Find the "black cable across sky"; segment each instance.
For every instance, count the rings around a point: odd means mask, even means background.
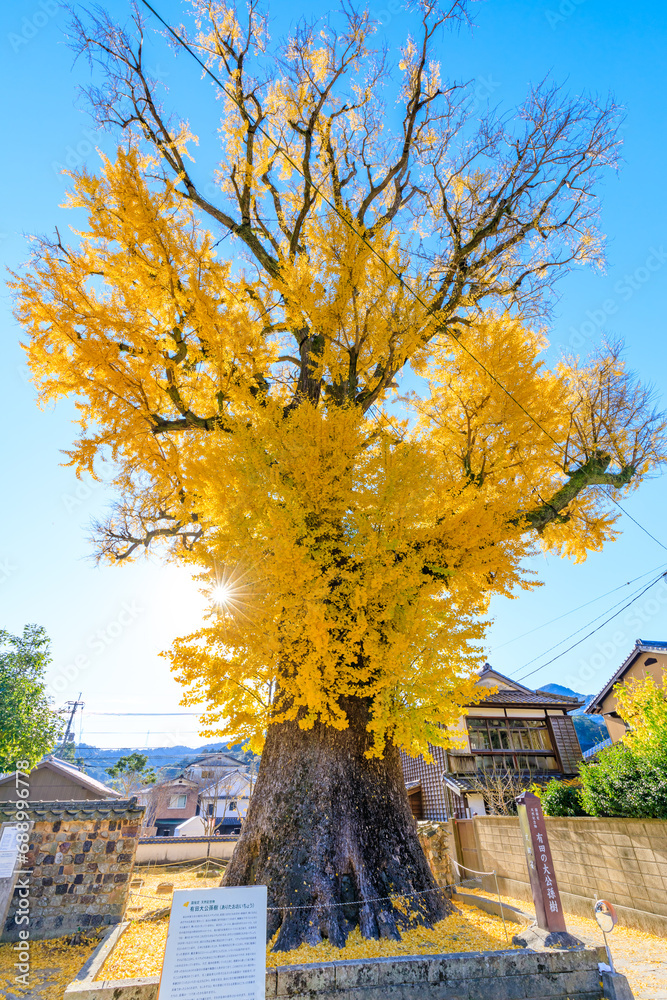
[[[520,682],[533,675],[562,657],[592,636],[629,607],[645,593],[659,582],[667,577],[667,574],[663,573],[651,582],[622,607],[593,630],[566,649],[559,653],[550,660],[524,675],[515,679]]]

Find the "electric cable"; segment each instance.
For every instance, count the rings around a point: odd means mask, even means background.
[[[86,715],[107,716],[138,716],[142,717],[153,716],[200,716],[202,712],[183,712],[179,711],[171,712],[107,712],[90,710],[86,710]]]
[[[517,636],[489,649],[489,655],[508,645],[579,611],[623,588],[629,586],[633,583],[663,568],[665,564],[655,567],[633,579],[612,589],[596,597],[591,600],[572,609]]]
[[[598,626],[569,647],[545,663],[519,678],[514,678],[520,682],[533,675],[557,660],[585,641],[629,607],[645,593],[654,586],[662,579],[667,578],[667,574],[662,574],[651,582],[622,607]]]
[[[619,606],[626,598],[622,598],[621,600],[615,603],[575,630],[567,636],[550,646],[515,670],[520,672],[560,646],[567,642],[572,638]],[[641,588],[633,595],[632,600],[636,597],[640,595]],[[655,583],[660,577],[653,581]]]

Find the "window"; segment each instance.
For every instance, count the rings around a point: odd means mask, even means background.
[[[484,770],[493,770],[504,769],[535,771],[554,770],[558,768],[557,759],[554,755],[552,744],[546,720],[514,719],[495,718],[491,719],[467,718],[467,724],[471,750],[475,756],[475,767]]]
[[[187,798],[187,794],[178,794],[170,797],[168,809],[182,809],[186,808]]]
[[[213,778],[215,773],[211,770],[202,770],[201,773],[201,777],[202,779]]]
[[[230,800],[228,806],[229,810],[232,811],[236,811],[237,807],[237,801],[235,800]]]
[[[207,814],[209,817],[213,816],[214,812],[214,804],[210,803],[212,804],[208,804],[207,809]]]

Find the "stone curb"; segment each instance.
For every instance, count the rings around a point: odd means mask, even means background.
[[[285,966],[266,971],[266,997],[305,1000],[313,998],[348,1000],[545,1000],[600,1000],[602,994],[598,964],[607,957],[604,948],[577,951],[506,951],[418,956],[404,956]],[[114,928],[102,941],[74,981],[65,989],[65,1000],[157,1000],[159,977],[118,981],[99,981],[94,978],[128,924]]]

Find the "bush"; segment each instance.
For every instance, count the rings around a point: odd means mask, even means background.
[[[552,816],[581,816],[586,815],[581,802],[581,791],[579,787],[569,782],[552,779],[547,784],[540,792],[541,803],[545,815]]]
[[[649,752],[640,752],[629,742],[621,742],[599,753],[597,762],[580,766],[581,792],[581,802],[587,813],[593,816],[614,816],[618,817],[667,819],[667,749],[659,744]]]

